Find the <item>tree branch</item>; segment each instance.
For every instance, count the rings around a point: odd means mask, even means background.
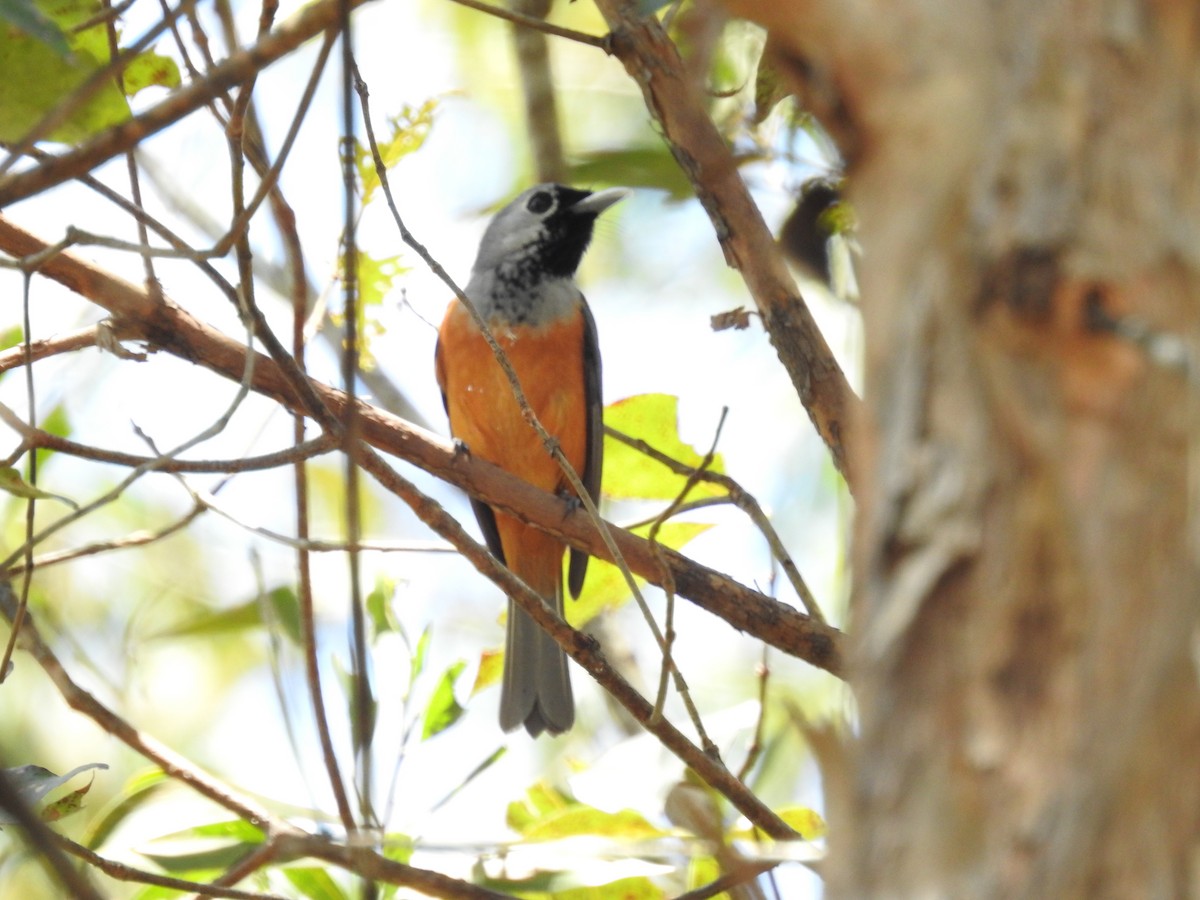
[[[369,444],[418,466],[491,505],[558,536],[571,545],[611,562],[611,556],[587,515],[555,495],[533,488],[496,466],[462,452],[442,438],[366,404],[358,404],[362,436]],[[660,548],[657,556],[647,541],[614,527],[610,529],[630,569],[658,585],[663,581],[659,559],[666,561],[677,593],[726,620],[731,625],[839,677],[844,674],[840,632],[677,553]],[[142,289],[64,251],[45,260],[40,271],[122,319],[140,321],[151,344],[238,382],[243,377],[246,347],[203,323],[167,299],[153,299]],[[294,411],[307,409],[280,366],[266,356],[256,356],[251,383],[254,390],[275,399]],[[47,244],[0,216],[0,249],[20,258],[45,251]],[[345,394],[312,380],[306,384],[337,419],[345,416]]]
[[[692,184],[713,225],[729,265],[739,271],[753,297],[771,341],[813,423],[832,454],[833,460],[853,493],[854,484],[845,437],[860,404],[801,297],[772,236],[740,176],[735,159],[705,109],[702,96],[689,79],[676,49],[655,18],[642,15],[632,0],[596,0],[611,29],[611,48],[643,91],[647,107],[661,127],[665,140]]]

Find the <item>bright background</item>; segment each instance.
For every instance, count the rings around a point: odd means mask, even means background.
[[[295,648],[282,641],[280,663],[297,742],[291,746],[270,672],[271,643],[261,628],[181,637],[188,624],[294,580],[293,552],[210,513],[179,535],[147,548],[96,555],[37,575],[34,600],[38,622],[77,679],[141,728],[278,810],[333,812]],[[752,303],[736,273],[726,267],[707,218],[695,200],[671,201],[665,191],[643,189],[604,216],[579,276],[600,329],[606,402],[651,391],[679,396],[681,434],[704,452],[725,406],[730,410],[719,447],[729,472],[764,505],[829,618],[840,624],[847,589],[844,561],[848,506],[825,452],[757,320],[745,331],[712,332],[711,315]],[[380,798],[397,772],[388,830],[418,837],[428,849],[413,862],[466,876],[479,848],[513,840],[505,808],[540,778],[604,810],[631,808],[664,826],[663,797],[683,768],[648,736],[628,736],[596,686],[574,670],[580,722],[566,738],[536,741],[498,731],[496,687],[467,698],[481,652],[502,643],[502,596],[455,554],[366,553],[363,583],[396,582],[395,611],[411,639],[430,629],[429,660],[404,707],[409,655],[398,636],[384,636],[373,659],[381,708],[375,748]],[[509,26],[448,2],[371,4],[355,15],[356,50],[378,129],[405,106],[438,99],[435,123],[425,146],[394,169],[390,179],[406,224],[461,285],[490,212],[531,182]],[[237,386],[160,353],[136,364],[91,349],[35,365],[39,417],[62,407],[77,441],[144,454],[134,423],[167,449],[207,427],[229,404]],[[80,830],[145,762],[65,706],[31,659],[18,654],[16,674],[0,688],[0,761],[65,771],[85,762],[105,762],[82,813],[63,826]],[[410,266],[372,314],[382,328],[370,352],[436,431],[446,431],[432,365],[435,330],[449,295],[400,241],[381,198],[366,210],[358,237],[365,252]],[[757,718],[760,645],[683,601],[677,607],[676,658],[729,766],[740,767]],[[658,143],[640,94],[619,63],[593,47],[551,40],[567,157]],[[296,213],[310,278],[340,303],[336,274],[342,198],[337,156],[339,87],[336,52],[280,183]],[[771,650],[767,731],[771,746],[753,785],[768,804],[822,806],[815,767],[780,704],[790,698],[812,719],[844,718],[850,702],[838,681]],[[229,220],[228,153],[213,119],[199,114],[146,142],[142,152],[176,192],[219,221]],[[55,536],[39,553],[154,528],[189,510],[189,496],[171,475],[153,475],[137,483],[121,500]],[[692,516],[716,526],[684,549],[690,557],[795,604],[754,528],[731,507]],[[349,771],[348,728],[336,670],[347,661],[348,583],[344,558],[325,553],[314,560],[327,696],[345,771]],[[67,186],[4,212],[48,241],[62,237],[66,225],[135,241],[133,223],[81,186]],[[775,126],[773,147],[799,155],[748,165],[744,174],[771,225],[777,228],[816,158],[810,144]],[[195,458],[231,458],[283,448],[290,441],[291,421],[267,401],[251,396],[222,433],[188,454]],[[219,496],[236,521],[288,534],[294,525],[289,471],[238,475]],[[103,849],[141,866],[152,838],[225,815],[173,789],[169,801],[146,805]],[[316,53],[311,44],[262,73],[255,98],[271,151],[277,150]],[[652,694],[659,664],[641,617],[631,605],[606,618],[600,640],[635,684]],[[158,272],[167,296],[234,336],[243,335],[228,302],[187,263],[160,262]],[[456,693],[469,711],[455,726],[427,741],[400,744],[442,672],[459,659],[468,661]],[[31,293],[34,338],[64,333],[102,318],[99,309],[38,278]],[[105,492],[124,472],[58,455],[40,473],[44,489],[84,502]],[[857,313],[806,285],[806,295],[835,353],[856,381]],[[432,539],[409,511],[369,483],[364,537],[392,541]],[[341,537],[341,462],[330,456],[313,465],[314,537]],[[0,896],[40,896],[45,884],[34,866],[11,854],[0,871]],[[396,465],[475,530],[465,496],[402,463]],[[598,35],[604,26],[589,3],[558,4],[553,21]],[[200,246],[207,241],[147,183],[147,208]],[[140,284],[142,263],[133,256],[90,247],[77,251]],[[5,326],[20,323],[21,277],[0,269]],[[784,897],[817,892],[816,880],[795,864],[780,871]],[[328,345],[317,342],[309,358],[312,374],[336,384],[338,362]],[[22,542],[23,501],[2,499],[6,547]],[[258,222],[252,230],[257,262],[282,261],[273,229]],[[260,283],[258,299],[282,335],[291,316],[284,301]],[[18,370],[0,379],[0,401],[24,413],[24,378]],[[141,0],[125,15],[125,35],[139,35],[159,9]],[[435,811],[472,769],[502,744],[508,753]],[[235,7],[242,35],[254,33],[259,9],[245,2]],[[109,185],[126,185],[122,159],[97,172]],[[617,522],[639,519],[644,509],[608,509]],[[596,860],[590,850],[573,867],[586,880]],[[45,501],[38,520],[48,524],[65,509]],[[721,106],[734,114],[748,102],[745,91]],[[219,478],[189,475],[189,484],[209,490]],[[673,697],[667,715],[682,726],[687,720]],[[163,96],[153,89],[134,101],[141,108]],[[211,39],[220,32],[204,8]]]

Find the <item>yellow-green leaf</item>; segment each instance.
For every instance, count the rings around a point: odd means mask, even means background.
[[[504,655],[501,650],[485,650],[480,657],[480,662],[476,677],[469,696],[474,696],[482,690],[500,681],[503,670]]]
[[[117,796],[110,800],[90,823],[82,841],[84,845],[93,850],[100,848],[117,826],[169,783],[164,771],[156,767],[138,772],[128,779]]]
[[[381,304],[384,296],[390,290],[396,277],[409,271],[408,267],[400,265],[398,256],[376,259],[360,251],[358,255],[358,280],[360,301],[365,306]]]
[[[386,169],[391,169],[402,159],[422,146],[431,129],[438,104],[437,99],[430,99],[418,106],[405,105],[399,113],[388,120],[389,134],[384,137],[377,136],[377,144],[380,156]],[[362,202],[364,206],[370,202],[381,183],[370,147],[359,144],[356,148],[356,163],[362,188]]]
[[[778,814],[783,820],[806,840],[815,840],[826,836],[827,832],[826,824],[821,816],[809,807],[793,806],[778,810]]]
[[[43,491],[27,483],[16,468],[8,467],[1,467],[0,472],[0,490],[25,499],[53,499],[78,509],[78,505],[68,498]]]
[[[678,430],[678,398],[671,395],[653,393],[634,396],[612,403],[605,409],[604,420],[608,427],[643,441],[655,450],[687,466],[698,469],[704,456],[680,438]],[[687,481],[686,476],[674,472],[664,464],[613,438],[606,435],[604,449],[604,478],[602,487],[605,494],[618,498],[655,499],[672,500],[678,496]],[[726,489],[702,480],[694,486],[687,496],[693,499],[723,496]],[[709,471],[722,475],[725,471],[723,458],[717,453],[708,467]]]
[[[815,840],[825,837],[827,833],[827,827],[821,816],[815,811],[807,807],[791,806],[777,810],[777,814],[805,840]],[[757,840],[762,836],[751,829],[738,829],[730,832],[727,836],[728,840]]]
[[[511,829],[522,834],[533,828],[548,815],[568,808],[574,801],[559,790],[543,782],[539,782],[527,788],[525,799],[511,802],[507,809],[506,822]]]
[[[581,803],[575,803],[564,809],[558,810],[534,823],[522,833],[526,840],[554,840],[574,836],[595,836],[626,839],[630,840],[663,836],[664,832],[650,823],[645,817],[633,810],[621,810],[612,814]]]
[[[663,889],[654,884],[650,879],[643,876],[632,876],[605,884],[581,886],[556,890],[552,893],[554,900],[659,900],[666,896]]]
[[[42,808],[41,815],[42,820],[46,822],[58,821],[78,811],[82,808],[84,796],[89,792],[94,780],[94,776],[86,784]]]
[[[458,702],[454,693],[455,683],[466,666],[465,661],[460,660],[451,665],[443,674],[425,710],[422,729],[422,740],[425,740],[445,730],[459,720],[465,710]]]
[[[581,628],[594,617],[607,610],[618,608],[630,599],[632,595],[621,571],[610,563],[593,558],[589,564],[587,576],[579,600],[566,603],[566,620],[576,628]],[[673,549],[678,549],[697,536],[711,528],[712,524],[681,521],[669,521],[660,528],[657,535],[658,544]],[[645,537],[651,528],[648,524],[630,530],[636,534]],[[637,584],[644,584],[646,580],[637,577]]]
[[[49,112],[57,107],[110,59],[106,26],[101,23],[80,31],[75,27],[94,17],[102,9],[98,0],[40,0],[36,7],[64,34],[71,52],[65,55],[38,36],[9,26],[0,31],[0,141],[18,141]],[[47,138],[62,142],[76,142],[130,118],[129,104],[114,80],[98,89],[86,103],[80,104]],[[130,62],[123,80],[126,94],[132,94],[149,85],[178,86],[180,73],[172,59],[145,52]]]

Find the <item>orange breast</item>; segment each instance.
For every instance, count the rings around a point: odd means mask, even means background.
[[[456,300],[450,305],[439,332],[438,379],[446,399],[451,431],[477,456],[489,460],[543,490],[561,491],[568,483],[556,461],[548,454],[532,427],[524,420],[504,373],[466,309]],[[584,371],[584,318],[579,309],[563,318],[535,328],[492,325],[493,334],[511,361],[529,404],[546,430],[557,439],[566,457],[581,476],[586,461],[587,417]],[[550,579],[548,555],[553,555],[553,574],[557,580],[563,547],[545,535],[497,513],[497,527],[509,566],[527,579],[535,574],[524,570],[538,557],[539,582]],[[534,588],[544,591],[549,587],[540,583]]]

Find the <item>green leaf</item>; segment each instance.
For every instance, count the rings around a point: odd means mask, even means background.
[[[84,796],[89,792],[94,780],[94,776],[88,783],[56,800],[44,807],[41,812],[41,819],[46,822],[54,822],[73,814],[82,809]]]
[[[193,845],[194,849],[179,849],[174,851],[143,849],[138,852],[170,874],[178,875],[224,871],[238,862],[255,849],[253,845],[241,843],[227,843],[203,842],[203,846]]]
[[[554,900],[660,900],[666,896],[665,892],[645,876],[632,876],[602,885],[573,887],[555,890],[553,894]]]
[[[390,632],[402,633],[402,628],[395,614],[392,604],[396,589],[395,581],[381,574],[377,579],[374,589],[366,597],[366,609],[371,630],[372,642],[381,635]]]
[[[378,700],[374,694],[369,675],[365,673],[354,673],[336,654],[332,660],[335,673],[344,695],[350,715],[351,725],[351,734],[354,739],[354,750],[357,755],[368,747],[373,737],[378,720]],[[366,693],[365,708],[361,706],[356,697],[359,689]],[[367,721],[363,722],[361,718],[365,713]],[[359,679],[363,681],[360,689]]]
[[[473,697],[481,691],[494,684],[499,682],[502,676],[504,656],[503,651],[497,650],[486,650],[481,653],[480,661],[475,680],[472,686],[469,696]]]
[[[389,833],[385,837],[382,854],[385,858],[395,862],[406,864],[410,863],[414,853],[415,847],[412,837],[406,834],[398,833]]]
[[[431,629],[427,626],[422,632],[410,661],[410,689],[424,669],[431,637]]]
[[[454,693],[455,682],[466,667],[465,660],[459,660],[450,666],[443,674],[425,710],[422,732],[423,741],[447,729],[460,719],[465,710],[458,702]]]
[[[212,838],[230,838],[246,843],[253,844],[262,843],[265,838],[263,831],[251,823],[241,819],[234,819],[200,825],[176,834],[177,837],[194,836]]]
[[[0,350],[6,350],[15,347],[23,342],[23,328],[19,325],[15,325],[10,328],[0,333]]]
[[[325,869],[314,867],[286,867],[281,870],[285,878],[295,887],[300,890],[303,896],[315,900],[346,900],[347,895],[333,879]]]
[[[431,129],[438,104],[437,99],[429,99],[419,106],[405,105],[398,114],[388,119],[389,135],[383,139],[377,138],[378,149],[385,168],[390,171],[401,159],[421,148]],[[362,190],[362,202],[365,207],[381,184],[369,146],[359,144],[356,148],[356,163]]]
[[[816,840],[827,836],[827,826],[820,814],[810,808],[799,806],[790,806],[777,810],[777,814],[805,840]],[[761,836],[752,829],[739,829],[730,831],[727,837],[731,840],[759,840]]]
[[[664,142],[648,146],[583,153],[568,167],[568,182],[598,186],[603,185],[665,190],[673,201],[684,201],[694,196],[693,186]]]
[[[302,643],[299,604],[299,600],[294,590],[288,586],[280,586],[270,591],[264,598],[254,597],[235,606],[205,611],[180,624],[169,627],[152,635],[153,639],[188,637],[210,637],[263,627],[268,623],[264,618],[264,600],[268,608],[267,615],[271,623],[279,623],[284,633],[297,645]]]
[[[43,491],[27,483],[22,477],[19,471],[12,467],[1,467],[0,472],[0,490],[25,499],[53,499],[68,505],[75,509],[79,508],[77,504],[68,498]]]
[[[380,259],[376,259],[360,251],[357,256],[358,270],[359,300],[363,306],[381,305],[384,296],[391,288],[396,276],[409,272],[410,268],[400,265],[400,255]]]
[[[50,413],[39,423],[39,427],[44,431],[57,437],[65,438],[72,432],[72,427],[68,418],[65,404],[60,403],[52,409]],[[45,448],[37,449],[39,467],[44,465],[45,461],[56,451]]]
[[[30,0],[0,0],[0,24],[6,22],[27,35],[41,41],[61,56],[65,56],[70,53],[70,47],[66,38],[61,29]]]
[[[265,836],[260,829],[243,820],[230,820],[191,827],[154,839],[150,847],[137,851],[143,856],[153,861],[169,873],[190,875],[226,869],[263,843]]]
[[[719,864],[713,856],[698,856],[692,858],[689,862],[687,873],[687,886],[689,890],[696,890],[709,884],[721,877],[722,873]],[[716,900],[730,900],[728,893],[722,892],[715,895]]]
[[[652,392],[613,402],[605,410],[604,419],[607,426],[644,442],[657,451],[687,466],[698,469],[704,456],[680,438],[678,430],[678,397]],[[605,458],[603,492],[611,497],[674,500],[686,484],[686,476],[675,473],[664,464],[606,434],[604,449]],[[687,496],[692,499],[723,496],[727,493],[723,487],[701,480],[695,484]],[[716,454],[707,470],[723,475],[725,471],[723,456]]]
[[[792,806],[778,810],[778,815],[805,840],[815,840],[827,836],[827,827],[822,817],[816,812],[810,808],[798,806]]]
[[[23,138],[43,117],[73,94],[92,74],[106,65],[110,59],[107,30],[103,22],[83,30],[75,29],[102,9],[97,0],[39,0],[35,6],[64,34],[71,53],[65,55],[43,39],[23,30],[5,29],[0,44],[0,141],[14,142]],[[115,80],[105,84],[86,102],[77,106],[64,121],[46,137],[53,140],[72,144],[128,119],[131,113],[126,97],[151,84],[173,87],[180,83],[178,68],[171,59],[144,52],[129,62],[123,95]]]
[[[523,835],[529,830],[533,829],[546,816],[568,808],[576,801],[563,792],[544,782],[537,782],[526,789],[524,800],[512,801],[507,807],[506,822],[511,829]]]
[[[566,604],[566,620],[576,628],[581,628],[602,612],[620,607],[633,596],[620,569],[610,563],[597,559],[591,559],[583,589],[578,600]],[[668,521],[658,531],[657,542],[666,548],[678,549],[697,536],[713,527],[711,524],[680,521]],[[651,525],[643,525],[630,530],[634,533],[644,537],[648,535]],[[639,585],[645,584],[645,578],[635,577]]]
[[[170,782],[162,769],[154,768],[136,774],[127,781],[117,796],[112,799],[89,824],[81,843],[89,848],[95,850],[102,846],[118,825],[150,799]]]
[[[172,58],[152,53],[142,53],[132,59],[123,72],[122,81],[127,96],[133,96],[145,88],[154,86],[169,88],[179,87],[181,80],[179,69]]]
[[[522,832],[525,840],[554,840],[576,836],[594,836],[632,840],[664,836],[666,832],[654,826],[639,813],[633,810],[623,810],[613,813],[607,812],[577,802],[564,809],[557,810],[533,823]]]

